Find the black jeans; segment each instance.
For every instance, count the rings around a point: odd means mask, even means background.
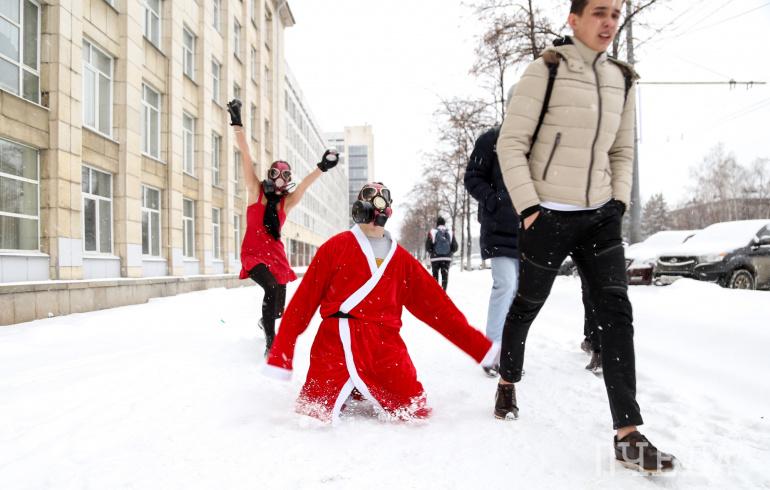
[[[264,289],[264,295],[262,305],[262,320],[266,336],[274,337],[275,333],[275,320],[281,317],[285,308],[286,285],[278,284],[275,278],[264,264],[259,264],[249,271],[249,277]]]
[[[611,202],[596,211],[560,212],[544,209],[529,229],[520,232],[519,247],[521,254],[521,270],[518,290],[507,316],[503,331],[500,373],[504,381],[517,382],[521,380],[526,338],[530,327],[547,298],[561,263],[569,253],[584,275],[595,315],[599,340],[601,345],[603,372],[614,428],[643,424],[636,398],[635,358],[633,340],[632,308],[627,294],[624,253],[621,237],[621,211]]]
[[[448,281],[449,269],[451,262],[450,258],[446,260],[434,261],[431,262],[432,270],[433,277],[439,282],[439,272],[441,272],[441,281],[442,287],[445,291],[447,289]]]
[[[581,268],[577,267],[578,274],[581,280],[582,301],[584,306],[584,338],[589,341],[593,352],[597,353],[601,352],[601,345],[599,337],[599,333],[598,324],[594,307],[591,301],[590,289],[585,275]]]

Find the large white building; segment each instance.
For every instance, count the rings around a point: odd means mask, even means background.
[[[283,230],[283,234],[287,242],[287,252],[292,265],[301,266],[308,265],[318,246],[331,236],[347,229],[349,211],[347,199],[347,166],[341,161],[335,168],[322,175],[308,190],[300,203],[289,215]],[[281,113],[281,140],[279,157],[289,162],[292,166],[295,178],[300,179],[314,170],[327,146],[320,129],[303,95],[299,85],[287,65],[284,70],[283,105]]]
[[[134,302],[187,290],[240,283],[234,277],[240,270],[240,243],[245,229],[246,196],[240,166],[240,157],[224,104],[235,96],[243,101],[243,120],[257,175],[264,178],[269,163],[283,157],[307,165],[316,163],[325,144],[300,95],[301,119],[285,115],[292,88],[285,88],[283,31],[296,23],[287,0],[0,0],[0,324]],[[335,220],[343,206],[334,207],[345,185],[325,174],[287,225],[286,246],[295,263],[307,263],[313,247],[342,227]],[[291,145],[282,145],[290,131],[299,135]]]
[[[352,207],[362,186],[374,179],[375,160],[374,155],[374,137],[372,128],[369,124],[362,126],[353,126],[345,127],[343,132],[332,132],[325,135],[328,145],[344,152],[344,158],[348,171],[348,211]],[[352,217],[347,220],[352,224]]]

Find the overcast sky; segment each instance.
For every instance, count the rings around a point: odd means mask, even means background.
[[[435,111],[441,97],[482,95],[478,80],[467,74],[474,61],[477,36],[485,27],[465,1],[453,0],[289,0],[297,24],[286,31],[286,57],[323,131],[336,131],[351,125],[372,124],[375,137],[376,178],[385,182],[394,192],[397,214],[414,182],[419,178],[423,155],[437,147]],[[698,164],[713,145],[722,141],[738,158],[739,163],[747,164],[759,157],[770,157],[770,84],[747,89],[743,86],[640,86],[641,135],[640,158],[641,190],[643,199],[661,191],[672,205],[684,198],[690,184],[690,168]],[[685,81],[770,80],[770,58],[766,50],[767,33],[770,29],[770,0],[660,0],[665,4],[646,20],[659,27],[673,20],[674,24],[640,47],[636,54],[637,70],[645,81]],[[553,20],[565,21],[569,2],[563,1],[563,12],[554,11]],[[507,83],[515,83],[519,74],[512,72]],[[395,217],[393,231],[397,231],[399,219]],[[648,37],[644,31],[637,34],[642,40]]]

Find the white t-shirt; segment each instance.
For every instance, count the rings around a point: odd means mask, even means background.
[[[590,207],[579,206],[575,205],[546,201],[540,203],[540,206],[544,208],[556,211],[580,211],[595,210],[600,208],[606,204],[610,199],[598,205]]]

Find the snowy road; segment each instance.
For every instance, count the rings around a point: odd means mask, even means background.
[[[415,424],[387,423],[361,417],[348,419],[334,429],[293,413],[293,405],[306,371],[313,328],[299,340],[294,378],[288,384],[269,380],[258,373],[264,342],[256,330],[261,289],[218,289],[155,300],[147,304],[74,315],[0,328],[0,489],[325,489],[650,488],[770,488],[770,292],[727,291],[710,284],[681,281],[667,288],[631,287],[636,323],[639,401],[647,424],[642,429],[659,448],[676,454],[685,466],[675,477],[647,478],[622,469],[612,462],[610,415],[602,381],[582,369],[589,359],[578,349],[583,325],[578,280],[559,277],[552,296],[531,331],[524,380],[517,386],[522,418],[506,424],[491,417],[495,385],[471,360],[435,333],[406,314],[403,333],[435,412],[429,421]],[[463,272],[453,271],[448,292],[475,325],[483,326],[490,283],[489,271]]]

